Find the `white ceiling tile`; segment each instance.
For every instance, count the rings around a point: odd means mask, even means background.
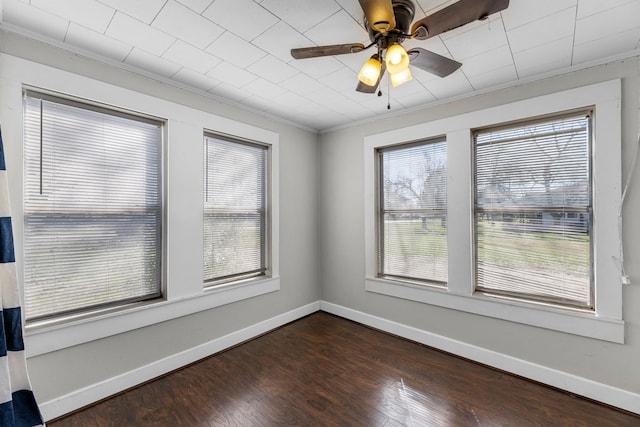
[[[333,57],[320,57],[318,58],[311,58],[291,61],[290,64],[297,69],[303,72],[313,78],[320,78],[343,67],[344,65]]]
[[[50,12],[83,26],[100,33],[104,33],[115,12],[113,8],[107,6],[95,0],[32,0],[31,5]]]
[[[350,0],[335,0],[358,24],[364,28],[364,13],[358,1]]]
[[[246,67],[255,62],[267,54],[259,48],[226,30],[222,35],[211,44],[206,50],[214,55],[239,67]]]
[[[470,57],[475,56],[502,46],[506,46],[508,44],[501,19],[491,20],[487,19],[479,26],[472,30],[459,33],[452,37],[444,39],[444,43],[451,54],[455,59],[460,61]]]
[[[287,106],[288,108],[295,109],[295,107],[303,105],[309,103],[309,99],[296,93],[289,91],[287,91],[274,97],[273,96],[273,101],[278,104]]]
[[[281,95],[287,92],[287,89],[273,83],[263,78],[259,77],[243,87],[243,89],[251,93],[254,93],[264,98],[269,99],[275,98],[276,96]]]
[[[351,43],[358,43],[369,44],[369,40],[368,33],[346,12],[341,10],[304,33],[304,35],[314,42],[319,45],[329,45]]]
[[[440,0],[417,0],[417,5],[428,15],[429,15],[439,10],[456,2],[458,0],[450,0],[446,1]],[[420,10],[416,9],[416,19],[423,17],[418,15]]]
[[[357,85],[358,80],[357,75],[354,71],[348,68],[342,68],[317,80],[330,88],[339,92],[354,90]]]
[[[332,0],[325,0],[321,1],[315,0],[264,0],[261,5],[299,31],[304,33],[340,10],[340,6]]]
[[[300,72],[297,69],[274,57],[270,56],[265,56],[247,68],[247,70],[274,83],[279,83],[294,76]]]
[[[178,0],[180,3],[188,7],[197,13],[200,14],[208,7],[209,7],[214,0]]]
[[[257,95],[253,95],[250,99],[245,99],[245,104],[249,105],[255,109],[259,110],[263,112],[266,112],[274,114],[274,110],[276,109],[276,105],[273,100],[265,98],[261,96]]]
[[[100,2],[108,5],[149,25],[151,22],[158,13],[167,0],[147,0],[143,1],[135,0],[100,0]]]
[[[579,44],[574,47],[573,65],[604,58],[610,57],[616,54],[630,52],[638,48],[638,40],[640,40],[640,28],[636,28],[629,31],[615,34],[585,43]]]
[[[492,70],[498,69],[509,65],[513,65],[513,59],[511,51],[507,45],[505,45],[490,51],[465,59],[461,68],[464,73],[468,76],[471,75],[484,74]]]
[[[115,59],[145,72],[209,93],[213,99],[224,99],[277,115],[320,130],[331,128],[356,120],[388,115],[387,102],[391,99],[391,114],[477,90],[509,84],[517,79],[563,72],[577,64],[602,61],[621,54],[636,55],[640,48],[640,0],[512,0],[508,9],[483,21],[476,21],[427,40],[404,40],[405,49],[420,47],[463,62],[462,69],[443,79],[412,66],[413,80],[395,88],[388,89],[388,75],[383,78],[380,97],[355,91],[358,70],[375,49],[332,57],[295,60],[290,56],[290,48],[345,43],[368,43],[368,35],[363,28],[363,14],[358,0],[1,0],[7,30],[24,28],[26,34],[37,33],[41,39],[66,43],[70,50]],[[416,20],[454,3],[458,0],[416,0]]]
[[[218,23],[226,29],[243,38],[248,41],[252,41],[256,37],[278,22],[278,18],[264,9],[262,5],[256,3],[252,0],[216,0],[204,11],[203,15],[213,21]]]
[[[153,26],[167,33],[199,48],[205,48],[221,35],[224,31],[221,27],[173,0],[169,0],[162,9],[152,23]]]
[[[329,107],[344,100],[345,96],[340,93],[332,88],[325,87],[322,90],[309,94],[308,97],[318,104],[327,107]]]
[[[178,40],[161,56],[164,58],[176,63],[181,64],[198,72],[205,73],[221,62],[220,59],[206,52],[196,48],[191,45],[180,40]]]
[[[531,49],[519,52],[514,54],[514,61],[518,75],[521,77],[545,73],[555,68],[563,68],[568,67],[572,64],[573,46],[573,37],[569,36],[562,39],[556,40],[550,43],[536,46]]]
[[[175,40],[175,38],[144,23],[120,12],[117,11],[106,32],[107,35],[124,42],[134,40],[135,46],[155,55],[159,56],[163,54]]]
[[[252,43],[272,55],[285,62],[289,62],[293,60],[290,51],[293,48],[313,46],[313,43],[306,37],[281,20],[276,24],[254,39]]]
[[[514,64],[509,64],[509,65],[496,69],[492,69],[491,71],[481,74],[466,75],[475,90],[483,89],[499,85],[507,82],[516,81],[518,76]]]
[[[335,102],[327,107],[332,110],[353,120],[363,119],[363,114],[366,110],[364,109],[362,105],[357,102],[347,98],[343,97],[338,101],[340,102]]]
[[[223,99],[230,100],[234,102],[240,103],[244,100],[251,97],[249,93],[240,88],[237,88],[231,85],[223,83],[222,82],[208,91],[217,97]]]
[[[577,0],[515,0],[510,2],[509,7],[501,13],[507,31],[549,16],[569,8],[573,8],[575,17],[575,8],[577,4]]]
[[[554,14],[544,19],[540,19],[517,27],[507,32],[507,36],[512,50],[515,53],[530,49],[538,45],[541,45],[570,36],[574,35],[575,8],[570,8]]]
[[[581,19],[586,17],[592,15],[603,12],[609,9],[617,8],[619,6],[629,3],[637,2],[639,0],[609,0],[605,1],[601,0],[579,0],[578,5],[577,15],[577,19]]]
[[[399,110],[405,107],[393,97],[388,96],[389,92],[385,89],[388,85],[384,84],[384,90],[382,90],[382,96],[378,96],[377,94],[363,94],[358,92],[354,92],[361,95],[359,103],[365,109],[369,110],[374,115],[385,114]],[[391,95],[393,95],[393,87],[391,90]]]
[[[134,48],[129,54],[125,60],[126,63],[136,67],[153,73],[160,76],[169,77],[176,73],[182,66],[163,58],[156,56],[138,48]]]
[[[230,84],[236,87],[241,88],[257,78],[257,76],[248,71],[227,62],[222,62],[208,73],[206,74],[224,83]]]
[[[640,20],[640,1],[634,1],[615,8],[609,9],[576,21],[575,44],[577,45],[599,40],[615,34],[625,32],[637,28]],[[616,23],[613,25],[603,25],[603,23]]]
[[[2,4],[2,20],[7,23],[26,29],[53,39],[59,41],[63,41],[65,37],[69,23],[69,21],[46,11],[33,7],[21,1],[15,0],[5,0]]]
[[[404,94],[400,95],[395,95],[394,91],[394,98],[406,108],[419,106],[423,106],[435,101],[435,97],[429,92],[426,89],[422,88],[422,90],[413,90]],[[395,91],[396,88],[392,89]]]
[[[281,86],[282,86],[295,93],[301,95],[306,95],[306,94],[320,90],[325,86],[314,79],[303,73],[299,73],[292,77],[281,82]]]
[[[472,87],[464,74],[461,71],[457,71],[445,78],[439,78],[426,83],[423,83],[428,91],[432,93],[437,99],[444,99],[472,91]]]
[[[171,78],[188,86],[196,88],[205,91],[207,91],[220,84],[220,81],[208,76],[194,71],[187,68],[181,68],[178,72],[174,74]]]
[[[132,49],[131,45],[122,42],[111,38],[87,28],[73,23],[72,22],[69,26],[65,42],[85,50],[89,52],[93,52],[103,56],[109,58],[119,61],[123,61],[128,54]]]

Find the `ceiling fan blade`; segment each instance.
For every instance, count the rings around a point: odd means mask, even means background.
[[[422,19],[415,22],[412,27],[412,34],[414,34],[416,39],[423,40],[432,37],[474,21],[485,19],[490,15],[503,10],[509,6],[509,0],[459,0],[459,1],[432,14]]]
[[[365,49],[364,45],[360,43],[352,43],[348,44],[319,46],[291,49],[291,54],[294,59],[301,59],[335,55],[355,53],[359,52]]]
[[[420,48],[415,48],[408,51],[410,58],[410,64],[416,67],[440,77],[445,77],[454,72],[462,66],[462,63],[427,50]]]
[[[356,88],[356,91],[364,93],[375,93],[375,92],[379,85],[382,77],[384,74],[386,70],[386,66],[384,60],[381,64],[381,70],[377,81],[374,86],[370,86],[365,84],[358,80],[358,84]]]
[[[364,12],[368,25],[372,28],[383,34],[385,34],[396,26],[395,17],[391,0],[358,0]]]

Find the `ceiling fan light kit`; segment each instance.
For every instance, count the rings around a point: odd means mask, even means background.
[[[405,70],[395,73],[389,73],[390,79],[391,79],[391,83],[393,87],[396,87],[406,82],[410,81],[413,77],[411,72],[409,68],[406,68]]]
[[[390,74],[400,73],[409,68],[409,57],[405,49],[398,43],[394,43],[386,49],[386,54],[386,58],[385,58],[387,69]]]
[[[382,64],[380,58],[378,54],[374,54],[365,63],[361,69],[358,75],[359,81],[368,86],[376,86],[382,72]]]
[[[355,53],[376,46],[378,52],[369,58],[358,73],[358,84],[355,90],[365,93],[375,93],[384,72],[388,70],[391,82],[394,87],[412,79],[410,65],[441,77],[446,77],[461,67],[461,63],[436,53],[420,48],[414,48],[407,52],[401,45],[405,39],[424,40],[441,34],[472,22],[486,19],[491,15],[509,7],[509,0],[460,0],[417,21],[411,26],[415,13],[415,6],[412,0],[358,0],[365,16],[364,25],[368,32],[371,43],[367,45],[356,43],[298,48],[291,49],[292,58],[299,59]]]

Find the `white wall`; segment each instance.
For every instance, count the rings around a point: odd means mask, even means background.
[[[318,309],[320,292],[317,277],[318,240],[317,235],[317,134],[259,115],[217,102],[211,99],[3,31],[0,35],[0,119],[6,151],[7,168],[13,181],[12,208],[17,217],[15,222],[18,265],[21,261],[21,148],[21,103],[16,97],[21,89],[17,76],[24,76],[25,80],[49,81],[62,86],[79,82],[89,99],[94,91],[98,97],[110,97],[109,88],[124,89],[125,99],[114,99],[113,104],[142,102],[152,109],[161,104],[176,112],[186,107],[209,120],[208,129],[216,130],[216,123],[236,123],[247,128],[278,135],[279,160],[279,290],[238,302],[196,312],[129,331],[53,351],[39,350],[28,361],[33,388],[45,416],[49,419],[178,367]],[[201,219],[201,159],[192,165],[183,163],[201,157],[202,130],[189,120],[169,122],[168,178],[168,236],[167,264],[172,268],[167,277],[175,283],[184,277],[190,289],[202,289],[201,275],[194,273],[202,263],[201,241],[196,225]],[[184,231],[194,239],[181,238],[175,229]],[[46,80],[33,78],[39,73],[47,73]],[[27,345],[34,336],[27,331]],[[196,203],[170,203],[191,200]]]
[[[323,307],[384,325],[393,324],[408,328],[418,336],[429,336],[505,357],[496,359],[542,368],[540,376],[556,374],[561,380],[575,378],[597,390],[594,397],[608,388],[630,393],[630,405],[637,403],[640,395],[640,309],[640,197],[640,173],[635,177],[624,208],[624,245],[627,271],[634,285],[623,288],[625,344],[615,344],[366,292],[364,288],[365,266],[364,252],[363,143],[364,136],[621,77],[623,88],[622,123],[622,175],[626,178],[631,165],[640,116],[639,61],[634,59],[596,67],[567,75],[535,82],[329,133],[320,136],[255,113],[250,113],[165,84],[8,33],[0,33],[0,52],[29,60],[278,133],[280,142],[280,290],[254,298],[181,317],[128,332],[29,358],[28,363],[35,393],[48,418],[62,414],[118,388],[124,388],[197,355],[202,356],[318,308],[320,298],[324,299]],[[0,85],[0,117],[5,138],[16,135],[8,121],[18,118],[20,112],[8,110],[2,103],[4,94]],[[11,160],[18,154],[9,150],[7,156],[9,169],[22,167]],[[514,370],[506,363],[499,367]]]
[[[618,395],[607,402],[640,412],[640,309],[640,179],[640,172],[635,175],[623,209],[625,265],[633,285],[623,287],[623,316],[625,323],[625,344],[618,344],[510,322],[365,291],[364,214],[364,196],[363,144],[366,136],[458,115],[618,78],[622,79],[622,177],[629,173],[638,135],[639,109],[639,62],[636,58],[579,71],[449,103],[432,108],[324,134],[320,138],[320,197],[321,279],[323,307],[387,329],[425,337],[426,341],[483,361],[508,370],[518,365],[519,373],[563,388],[574,389],[603,400],[611,393]]]

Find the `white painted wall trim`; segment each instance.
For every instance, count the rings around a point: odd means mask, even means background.
[[[320,310],[414,341],[502,370],[582,396],[634,413],[640,414],[640,394],[613,387],[584,378],[499,353],[399,323],[382,318],[325,301],[320,301]]]
[[[45,402],[40,402],[39,406],[44,418],[48,421],[123,391],[221,351],[320,310],[320,302],[317,301],[282,314],[181,352],[156,361],[150,364],[91,385]]]

